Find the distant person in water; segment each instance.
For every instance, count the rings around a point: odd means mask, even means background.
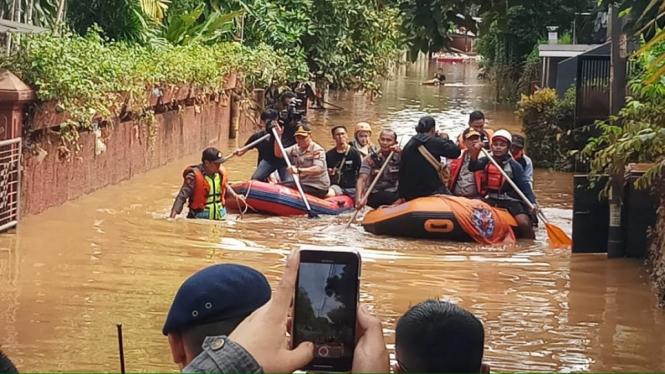
[[[444,73],[442,68],[439,68],[435,74],[433,79],[430,80],[422,83],[425,85],[445,85],[446,81],[446,77]]]

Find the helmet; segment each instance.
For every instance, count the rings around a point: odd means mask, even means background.
[[[499,137],[504,139],[510,144],[512,140],[512,136],[510,132],[506,130],[502,129],[498,130],[497,130],[492,137],[492,142],[495,138]]]
[[[371,135],[372,131],[370,124],[366,122],[360,122],[356,124],[355,128],[354,135],[358,133],[358,132],[365,131],[369,132]]]

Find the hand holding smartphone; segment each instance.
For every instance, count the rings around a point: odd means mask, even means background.
[[[300,250],[300,264],[296,283],[292,330],[292,346],[297,346],[303,342],[312,342],[314,346],[314,359],[301,370],[308,371],[347,372],[352,369],[356,339],[356,332],[361,264],[360,253],[352,250],[308,250]]]

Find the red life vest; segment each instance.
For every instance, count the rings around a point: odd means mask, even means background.
[[[449,190],[452,192],[458,179],[464,159],[466,151],[463,151],[459,158],[452,160],[450,166],[450,174],[451,174],[448,185]],[[474,178],[476,183],[476,187],[479,195],[484,196],[483,189],[483,171],[475,171],[474,174]]]
[[[190,166],[183,171],[183,179],[191,172],[193,172],[195,179],[195,186],[193,195],[190,200],[189,208],[193,210],[201,210],[205,208],[209,195],[211,187],[199,167],[194,166]],[[219,199],[222,205],[225,206],[225,197],[228,181],[228,174],[225,168],[220,165],[219,173],[221,177],[221,191],[219,191]]]
[[[484,170],[483,177],[484,194],[492,192],[499,193],[502,189],[505,183],[506,183],[506,179],[498,168],[492,163],[488,163]],[[508,163],[504,167],[504,171],[509,175],[513,174]]]

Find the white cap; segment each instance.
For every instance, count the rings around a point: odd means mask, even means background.
[[[507,142],[510,143],[512,142],[512,136],[510,132],[504,129],[499,129],[501,130],[497,130],[492,137],[492,141],[493,140],[498,137],[500,137],[506,139]]]

